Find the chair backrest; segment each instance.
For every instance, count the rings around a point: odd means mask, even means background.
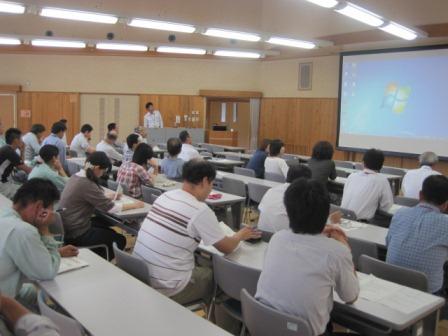
[[[73,158],[78,157],[78,155],[76,151],[72,150],[69,149],[68,152],[69,156]]]
[[[337,167],[353,169],[354,168],[353,163],[345,161],[334,160],[336,168]]]
[[[376,277],[402,285],[426,292],[428,291],[428,281],[426,275],[421,272],[406,268],[386,263],[377,259],[365,255],[361,255],[358,260],[359,271],[368,274],[372,274]]]
[[[253,269],[231,261],[219,255],[213,255],[213,269],[215,282],[224,293],[228,296],[239,301],[240,297],[241,289],[245,289],[254,296],[256,291],[259,276],[260,278],[261,270]]]
[[[121,250],[117,246],[115,242],[113,245],[113,249],[115,256],[116,262],[116,266],[132,276],[149,285],[150,285],[150,280],[148,267],[146,263],[141,259],[132,255]]]
[[[265,194],[270,188],[270,187],[254,183],[249,182],[247,185],[248,191],[248,195],[250,200],[258,204],[260,203],[262,199]]]
[[[71,176],[76,174],[77,173],[81,170],[81,167],[77,164],[68,160],[67,161],[67,166],[68,172]]]
[[[252,169],[240,167],[234,167],[234,173],[240,175],[251,177],[256,177],[255,171]]]
[[[343,170],[341,170],[336,168],[336,174],[338,177],[342,177],[345,178],[349,176],[351,174]]]
[[[60,213],[56,212],[54,212],[53,216],[54,220],[53,221],[49,226],[49,230],[56,240],[62,242],[64,241],[64,233],[65,233],[62,219]]]
[[[142,191],[143,201],[146,203],[153,204],[153,203],[157,197],[161,195],[162,193],[159,189],[153,188],[148,186],[142,185]]]
[[[246,184],[242,181],[230,178],[231,177],[224,176],[222,180],[222,188],[223,192],[239,196],[246,198],[247,196]]]
[[[363,170],[364,168],[364,167],[363,163],[357,162],[354,164],[355,168],[355,169],[359,170]]]
[[[342,213],[342,217],[346,219],[355,220],[357,219],[356,213],[354,211],[332,204],[330,206],[330,213],[332,213],[336,211],[340,211]]]
[[[392,167],[383,167],[380,171],[380,173],[388,174],[393,175],[395,175],[403,177],[406,173],[403,169]]]
[[[224,150],[222,147],[215,145],[210,145],[210,147],[209,147],[211,151],[214,155],[214,153],[225,151]]]
[[[234,155],[230,154],[226,154],[225,157],[226,159],[236,161],[240,161],[240,156],[233,154]]]
[[[298,157],[296,155],[290,154],[283,154],[282,157],[285,160],[294,160],[298,161]]]
[[[209,158],[213,157],[213,154],[209,152],[205,151],[207,152],[202,152],[199,154],[203,157],[205,157]]]
[[[395,196],[394,199],[394,203],[396,204],[405,206],[410,207],[416,206],[419,202],[419,200],[417,199],[400,196]]]
[[[350,238],[349,236],[348,241],[348,242],[351,248],[351,251],[354,265],[357,270],[359,267],[358,265],[359,259],[361,255],[365,255],[375,259],[378,259],[378,249],[377,245],[371,242],[361,240],[354,238]]]
[[[244,289],[241,292],[241,296],[243,319],[248,330],[252,336],[270,336],[274,335],[291,336],[312,336],[313,334],[309,325],[304,319],[281,312],[270,307],[258,301]]]
[[[118,187],[118,182],[110,179],[108,179],[107,182],[107,187],[112,190],[115,191],[117,191]],[[128,187],[126,185],[122,184],[121,183],[121,188],[123,193],[126,195],[128,195]]]
[[[60,335],[69,336],[81,336],[86,335],[81,324],[77,321],[67,316],[60,313],[48,306],[45,300],[43,291],[38,291],[38,304],[40,312],[42,315],[50,319],[59,329]]]
[[[285,183],[286,180],[284,176],[280,174],[275,173],[265,172],[264,177],[267,180],[275,181],[276,182]]]

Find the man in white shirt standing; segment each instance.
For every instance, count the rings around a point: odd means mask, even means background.
[[[221,228],[215,215],[205,202],[212,189],[217,170],[208,162],[203,160],[192,160],[184,164],[183,171],[183,188],[166,192],[157,198],[140,229],[133,253],[148,264],[152,287],[181,304],[185,304],[202,299],[208,303],[212,295],[213,281],[212,270],[207,267],[195,265],[194,253],[201,241],[207,246],[213,245],[219,251],[226,254],[231,253],[241,241],[261,236],[258,231],[245,227],[231,236],[227,236]]]
[[[77,153],[77,157],[85,157],[87,152],[88,154],[92,153],[96,150],[90,145],[89,141],[91,137],[91,132],[93,131],[93,127],[89,124],[84,124],[81,128],[79,133],[74,137],[70,145],[70,150],[74,151]]]
[[[154,110],[153,104],[149,101],[145,106],[147,112],[144,117],[144,126],[147,128],[163,128],[163,120],[161,114],[159,110]]]
[[[179,134],[179,137],[182,143],[181,153],[177,156],[185,162],[187,162],[193,159],[202,159],[201,155],[199,153],[192,145],[192,140],[190,134],[185,130]]]
[[[105,153],[110,160],[112,164],[123,161],[123,156],[114,148],[114,144],[117,140],[117,136],[114,134],[108,133],[105,139],[98,143],[96,147],[96,151],[101,151]]]
[[[433,170],[433,167],[437,164],[439,160],[437,155],[434,152],[428,151],[421,154],[419,158],[420,168],[411,170],[407,172],[403,179],[402,186],[402,190],[403,196],[411,198],[419,199],[419,195],[422,188],[423,182],[428,176],[435,175],[441,175],[438,171]]]
[[[363,160],[365,169],[359,172],[353,173],[348,177],[344,187],[343,198],[342,197],[341,207],[351,210],[355,212],[358,220],[363,220],[368,221],[372,219],[378,209],[387,212],[394,203],[393,193],[389,182],[385,176],[379,173],[384,163],[384,155],[382,151],[374,149],[370,149],[365,154]]]

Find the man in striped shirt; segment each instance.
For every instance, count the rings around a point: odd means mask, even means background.
[[[140,230],[134,250],[134,254],[147,262],[153,287],[182,305],[203,298],[207,303],[211,296],[213,287],[212,272],[210,268],[199,266],[195,266],[194,253],[201,241],[206,245],[212,245],[221,252],[227,254],[232,252],[242,240],[259,237],[259,232],[246,227],[231,236],[226,236],[220,227],[215,214],[204,202],[211,191],[216,172],[211,164],[203,160],[191,160],[184,165],[183,172],[183,188],[167,192],[160,196],[155,202]]]

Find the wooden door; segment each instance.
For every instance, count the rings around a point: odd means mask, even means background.
[[[17,126],[16,125],[15,117],[16,103],[16,95],[14,94],[8,94],[4,93],[6,94],[0,94],[0,120],[3,126],[4,131],[5,131],[9,128]]]

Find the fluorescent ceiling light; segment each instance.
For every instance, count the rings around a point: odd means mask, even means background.
[[[73,10],[54,8],[44,8],[40,11],[40,15],[46,17],[63,19],[81,21],[110,24],[114,24],[117,23],[118,19],[117,17],[110,15],[96,13],[79,11]]]
[[[132,19],[128,25],[130,26],[144,28],[176,32],[191,33],[195,32],[196,28],[191,25],[175,23],[162,21],[142,19]]]
[[[217,28],[209,28],[205,31],[204,35],[218,37],[232,39],[249,41],[254,42],[260,41],[261,37],[255,34],[226,30],[221,29]]]
[[[215,57],[216,56],[230,57],[245,58],[249,58],[256,59],[261,58],[261,55],[259,53],[253,52],[232,51],[228,50],[218,50],[214,52]]]
[[[417,38],[418,34],[414,31],[408,28],[394,22],[390,22],[390,23],[383,27],[378,28],[388,33],[399,37],[406,40],[413,40]]]
[[[0,12],[4,13],[17,14],[23,14],[25,11],[25,6],[21,5],[21,4],[5,2],[0,2]]]
[[[206,50],[205,49],[195,48],[173,47],[167,46],[161,46],[156,48],[156,52],[167,53],[187,54],[201,55],[205,55],[206,54]]]
[[[305,0],[307,1],[320,6],[327,8],[331,8],[335,7],[338,3],[338,1],[334,0]]]
[[[304,41],[285,38],[277,37],[272,37],[266,42],[273,44],[287,46],[299,48],[310,49],[316,48],[316,44],[311,42]]]
[[[381,26],[384,22],[379,16],[363,8],[350,3],[346,3],[348,4],[344,7],[336,10],[338,12],[349,17],[364,23],[371,26],[377,27]]]
[[[109,43],[100,43],[96,44],[96,49],[107,50],[111,50],[132,51],[140,51],[144,52],[148,50],[148,47],[144,45],[130,44]]]
[[[20,45],[21,43],[22,42],[18,39],[14,38],[8,38],[0,37],[0,45]]]
[[[85,42],[79,41],[73,41],[59,40],[55,40],[35,39],[37,40],[32,40],[31,43],[33,46],[46,47],[55,47],[74,48],[85,48],[86,46]]]

